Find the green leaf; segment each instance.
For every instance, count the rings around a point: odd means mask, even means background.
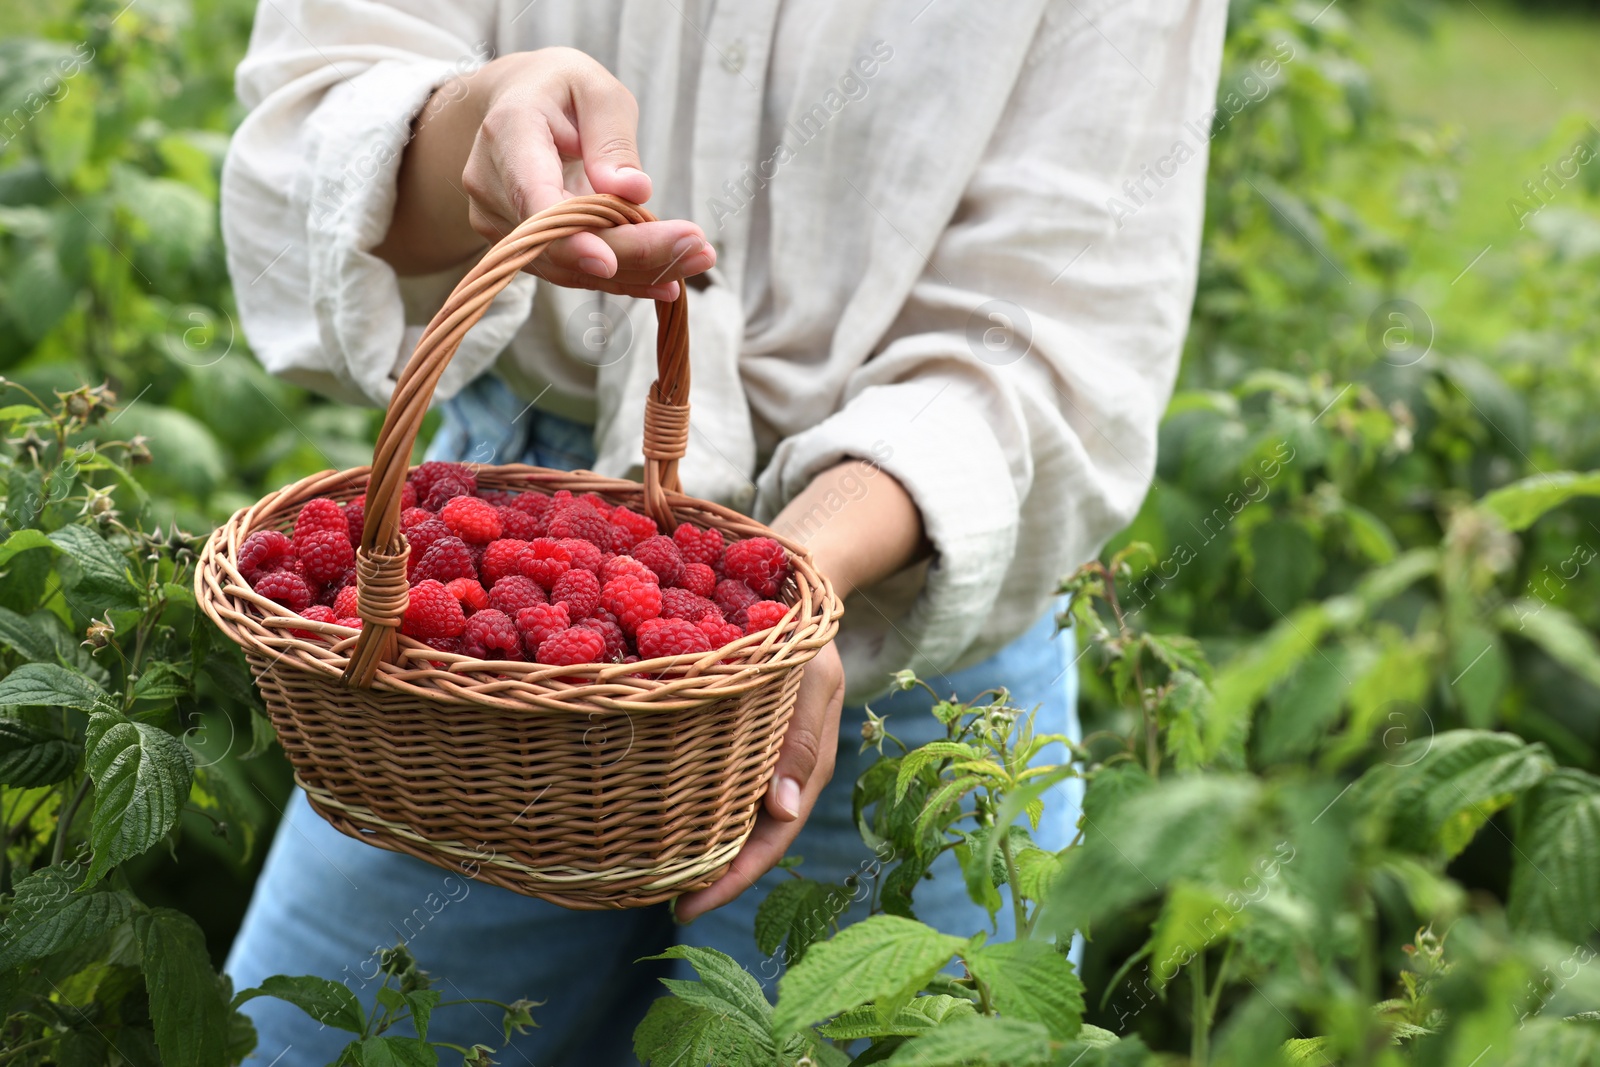
[[[951,820],[946,814],[954,815],[962,797],[983,783],[977,776],[967,775],[944,782],[924,803],[914,825],[914,833],[919,840],[925,836],[940,829]]]
[[[54,642],[33,623],[26,618],[9,609],[0,607],[0,641],[10,647],[25,659],[34,662],[52,662],[56,659]]]
[[[81,674],[56,664],[32,663],[20,666],[0,681],[0,706],[25,706],[68,707],[87,712],[104,711],[116,707],[109,695],[99,686]]]
[[[171,663],[157,661],[141,674],[133,687],[132,694],[136,700],[172,701],[189,694],[193,684]]]
[[[1084,1008],[1083,987],[1070,962],[1054,945],[1039,940],[1024,940],[984,945],[965,954],[964,958],[969,972],[988,987],[994,1004],[1002,1016],[1043,1024],[1056,1040],[1069,1040],[1079,1032]]]
[[[964,998],[939,994],[927,996],[916,996],[896,1011],[890,1021],[881,1021],[873,1005],[866,1005],[844,1012],[831,1022],[818,1028],[818,1032],[829,1038],[848,1041],[863,1038],[897,1035],[914,1036],[924,1033],[954,1019],[973,1015],[977,1013],[971,1001]]]
[[[260,986],[242,991],[233,998],[232,1007],[237,1008],[249,1000],[262,996],[271,996],[299,1007],[318,1023],[356,1034],[364,1033],[367,1023],[366,1015],[354,993],[345,985],[328,979],[312,976],[292,976],[277,975],[265,979]]]
[[[1600,919],[1600,778],[1575,770],[1563,768],[1530,790],[1516,836],[1517,846],[1513,856],[1508,908],[1508,918],[1519,929],[1547,932],[1577,945],[1589,942]]]
[[[1489,493],[1479,501],[1478,506],[1496,516],[1511,531],[1525,530],[1549,511],[1578,496],[1600,496],[1600,470],[1583,473],[1560,471],[1532,476]]]
[[[690,963],[700,977],[700,981],[662,979],[663,984],[681,1001],[717,1014],[744,1029],[752,1042],[770,1057],[773,1053],[772,1009],[758,981],[732,958],[716,950],[686,945],[677,945],[650,959],[684,959]]]
[[[1282,1045],[1282,1051],[1287,1062],[1294,1065],[1305,1064],[1324,1064],[1329,1062],[1326,1053],[1329,1041],[1324,1037],[1290,1039]]]
[[[909,855],[884,878],[879,890],[879,902],[886,913],[914,920],[916,917],[913,910],[913,894],[927,870],[927,862],[921,856]]]
[[[1198,676],[1187,670],[1180,669],[1173,674],[1170,687],[1158,709],[1159,721],[1164,728],[1163,743],[1178,769],[1185,772],[1196,770],[1209,763],[1220,754],[1211,750],[1207,743],[1205,724],[1212,706],[1211,690]]]
[[[1322,555],[1316,541],[1302,523],[1286,519],[1272,519],[1254,528],[1250,535],[1251,554],[1254,560],[1252,579],[1254,590],[1269,609],[1281,614],[1296,606],[1310,594],[1322,569]]]
[[[1092,774],[1087,781],[1083,805],[1084,814],[1092,821],[1103,822],[1124,802],[1152,788],[1155,782],[1140,763],[1124,761],[1105,766]]]
[[[116,605],[129,606],[137,602],[137,592],[127,574],[127,562],[122,554],[91,529],[81,525],[70,525],[61,528],[49,536],[77,564],[78,574],[69,586],[76,595],[92,599],[97,610],[101,601]]]
[[[410,1009],[413,1023],[420,1039],[426,1040],[431,1021],[431,1014],[442,998],[441,992],[433,989],[417,989],[403,994],[404,1001]]]
[[[251,744],[247,751],[240,754],[238,758],[242,760],[255,759],[267,752],[276,739],[275,731],[270,719],[252,706],[249,713],[251,729]]]
[[[896,916],[878,915],[847,927],[832,939],[814,945],[802,962],[788,970],[780,982],[778,1003],[773,1016],[774,1033],[783,1036],[854,1006],[875,1002],[881,1015],[888,1018],[967,944],[964,940],[943,934],[923,924]]]
[[[92,823],[93,861],[85,885],[94,883],[107,869],[154,846],[177,822],[190,791],[193,762],[190,752],[177,738],[150,724],[130,721],[115,713],[92,714],[86,733],[87,768],[95,783],[95,805]]]
[[[922,770],[943,759],[955,759],[968,760],[980,758],[981,754],[973,745],[948,741],[934,741],[906,753],[900,760],[895,782],[894,797],[897,803],[902,801],[911,784]]]
[[[781,945],[788,944],[784,953],[784,965],[791,966],[803,958],[808,947],[826,933],[831,923],[849,906],[849,895],[840,887],[822,884],[806,879],[793,879],[780,884],[771,891],[758,908],[754,924],[759,951],[769,955],[776,953]]]
[[[77,172],[87,161],[94,142],[96,110],[95,106],[96,84],[92,79],[76,78],[68,91],[39,114],[37,136],[41,160],[54,182],[64,185],[72,182]]]
[[[1228,933],[1234,925],[1237,910],[1228,908],[1220,897],[1203,886],[1187,879],[1180,879],[1172,884],[1152,930],[1150,948],[1152,963],[1150,970],[1158,992],[1194,956]]]
[[[743,1026],[716,1011],[669,996],[655,1000],[634,1033],[634,1053],[645,1067],[686,1067],[710,1064],[756,1064],[772,1062],[773,1052],[770,1044],[760,1042]]]
[[[1054,853],[1035,847],[1021,849],[1014,857],[1017,868],[1017,885],[1014,889],[1020,891],[1025,898],[1037,901],[1045,899],[1061,870],[1062,862],[1059,856]]]
[[[31,529],[21,529],[10,535],[0,547],[0,566],[4,565],[19,553],[40,548],[48,548],[55,549],[59,547],[49,537],[39,530]]]
[[[1357,550],[1368,559],[1377,564],[1390,564],[1398,555],[1399,545],[1393,533],[1379,518],[1366,509],[1347,503],[1342,510],[1342,514],[1347,523],[1351,538]]]
[[[1560,608],[1541,600],[1515,600],[1500,611],[1498,620],[1507,633],[1516,633],[1535,644],[1559,664],[1594,685],[1600,686],[1600,642],[1572,615]]]
[[[1219,670],[1213,689],[1212,711],[1205,725],[1205,742],[1207,751],[1221,751],[1229,736],[1248,727],[1251,710],[1273,685],[1286,677],[1306,658],[1316,654],[1318,642],[1331,622],[1323,604],[1308,604],[1302,606],[1248,646]]]
[[[1050,1032],[1042,1025],[1024,1020],[973,1015],[957,1019],[901,1046],[887,1062],[892,1067],[960,1067],[964,1065],[993,1065],[997,1067],[1039,1067],[1051,1061]]]
[[[354,1062],[360,1067],[438,1067],[438,1053],[432,1045],[422,1039],[407,1037],[380,1036],[368,1038],[351,1046]]]
[[[135,928],[140,948],[156,1039],[165,1067],[210,1067],[227,1062],[226,1051],[232,1014],[223,983],[212,967],[202,931],[191,917],[170,908],[155,908],[137,918]]]
[[[73,862],[41,868],[17,883],[4,926],[0,926],[0,972],[86,943],[117,928],[134,915],[135,902],[126,892],[108,890],[83,893],[73,892],[79,869]]]
[[[12,718],[0,718],[0,784],[28,788],[53,784],[67,777],[76,765],[81,751],[78,745],[49,731]]]

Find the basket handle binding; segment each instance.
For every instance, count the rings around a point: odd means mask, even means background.
[[[552,242],[585,231],[657,220],[648,210],[611,194],[573,197],[528,218],[492,247],[459,283],[425,329],[399,379],[377,440],[369,477],[364,524],[357,556],[358,615],[364,620],[342,679],[347,686],[369,688],[380,664],[397,658],[399,627],[409,599],[406,569],[410,549],[400,528],[401,498],[415,441],[441,375],[469,329],[483,316],[495,296]],[[682,491],[677,466],[685,452],[689,425],[689,374],[686,287],[681,284],[677,301],[657,301],[657,377],[647,395],[644,420],[644,509],[666,531],[672,527],[674,517],[666,494]]]

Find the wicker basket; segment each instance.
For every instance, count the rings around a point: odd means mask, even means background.
[[[793,608],[779,626],[711,652],[622,664],[559,667],[449,655],[400,635],[409,551],[400,528],[401,493],[416,436],[440,375],[465,334],[499,291],[554,240],[585,230],[653,220],[648,211],[614,197],[585,195],[531,217],[484,255],[429,324],[397,385],[369,467],[322,473],[288,486],[235,515],[211,537],[200,560],[195,590],[203,609],[245,652],[285,750],[313,807],[342,833],[521,893],[579,909],[638,907],[710,885],[725,870],[750,833],[796,698],[802,668],[836,632],[840,608],[831,588],[801,547],[729,509],[681,495],[676,470],[688,433],[688,345],[684,302],[658,303],[658,377],[646,402],[644,484],[514,464],[476,468],[481,486],[493,489],[592,492],[649,514],[668,532],[684,520],[733,537],[774,536],[790,554],[793,578],[781,595]],[[239,546],[254,530],[290,528],[301,505],[318,495],[346,500],[366,492],[365,526],[357,553],[360,631],[304,619],[253,592],[235,565]],[[326,635],[322,641],[304,640],[295,630]]]

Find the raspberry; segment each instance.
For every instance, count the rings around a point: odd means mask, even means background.
[[[742,582],[732,579],[724,579],[719,581],[714,591],[712,599],[727,621],[742,627],[746,618],[745,613],[750,605],[763,599]]]
[[[253,584],[254,590],[259,594],[297,613],[302,612],[311,606],[314,599],[312,591],[304,578],[299,574],[286,570],[274,570],[260,575]]]
[[[592,617],[581,620],[577,625],[593,630],[601,635],[604,640],[604,660],[608,662],[618,662],[629,653],[626,636],[619,625],[612,618]]]
[[[341,617],[336,620],[338,625],[352,629],[359,630],[363,628],[364,620],[357,616],[355,617]]]
[[[322,532],[334,532],[349,541],[348,523],[340,506],[331,499],[320,497],[307,502],[302,508],[295,522],[293,538],[297,551],[306,538],[312,534]]]
[[[502,523],[504,537],[521,541],[529,541],[544,534],[545,528],[534,517],[523,511],[511,506],[499,505],[494,508]]]
[[[325,584],[338,580],[354,565],[355,557],[353,548],[346,532],[342,527],[339,531],[325,530],[315,530],[296,541],[296,551],[308,579]]]
[[[661,617],[668,618],[682,619],[692,623],[698,622],[706,613],[718,610],[709,599],[697,595],[687,590],[678,588],[662,589],[662,602]]]
[[[588,503],[598,513],[609,521],[614,508],[597,493],[593,492],[588,492],[579,497],[580,501]]]
[[[470,551],[464,542],[454,536],[444,536],[437,541],[426,551],[411,577],[413,582],[433,579],[445,583],[458,578],[477,578],[477,571]]]
[[[470,617],[475,613],[490,607],[489,595],[477,580],[470,578],[459,578],[446,583],[446,589],[461,602],[464,613]]]
[[[441,540],[452,536],[448,526],[436,519],[428,519],[403,531],[410,546],[410,554],[408,560],[408,580],[416,581],[416,572],[422,559],[433,546]]]
[[[612,528],[612,538],[611,543],[613,551],[626,552],[639,542],[655,535],[659,532],[655,521],[624,506],[618,505],[608,518]]]
[[[516,616],[516,625],[521,634],[525,646],[535,658],[541,642],[551,635],[569,627],[571,622],[566,606],[562,604],[541,604],[522,609]]]
[[[357,602],[358,596],[357,587],[352,583],[341,588],[337,594],[332,606],[335,615],[341,620],[358,616]]]
[[[658,582],[655,572],[629,555],[616,555],[602,564],[599,576],[603,585],[611,580],[624,574],[634,576],[650,582]]]
[[[645,659],[710,651],[711,646],[708,637],[692,624],[680,619],[649,619],[640,624],[637,639],[640,658]]]
[[[439,580],[425,579],[412,586],[407,607],[402,620],[401,633],[425,641],[431,638],[460,636],[467,621],[458,599]]]
[[[547,602],[545,591],[533,580],[519,574],[512,574],[501,578],[493,584],[488,594],[490,606],[505,613],[515,619],[522,609]]]
[[[537,647],[537,661],[544,664],[568,666],[600,662],[606,653],[605,638],[599,633],[586,627],[576,626],[559,631],[545,638]]]
[[[511,618],[504,613],[493,609],[487,609],[476,613],[467,619],[462,638],[465,653],[479,659],[515,660],[520,661],[524,659],[522,639],[517,627]]]
[[[738,626],[723,619],[719,612],[711,612],[700,619],[696,626],[708,639],[712,648],[721,648],[744,636],[743,630]]]
[[[483,559],[487,548],[487,544],[475,543],[468,543],[467,546],[475,571],[480,572]]]
[[[434,512],[427,509],[413,506],[403,510],[401,514],[401,522],[402,530],[409,536],[411,530],[417,525],[437,517]]]
[[[657,575],[662,586],[669,586],[675,584],[681,573],[683,566],[683,558],[678,548],[671,538],[658,535],[640,542],[635,547],[631,555]]]
[[[679,587],[692,592],[700,596],[709,598],[714,591],[718,579],[715,572],[710,566],[700,563],[685,563],[676,583]]]
[[[571,555],[568,549],[549,538],[540,538],[528,543],[528,548],[519,559],[518,566],[521,573],[548,589],[571,568]]]
[[[425,506],[435,510],[448,500],[459,495],[470,495],[476,492],[476,476],[469,468],[461,464],[436,461],[422,463],[410,476],[409,482],[413,486],[419,501]],[[438,502],[429,502],[436,498]]]
[[[363,530],[365,515],[365,494],[355,498],[345,506],[344,510],[349,540],[354,544],[359,544]]]
[[[762,600],[754,603],[747,610],[746,632],[753,633],[763,631],[777,625],[788,612],[788,606],[776,601]]]
[[[250,534],[245,540],[238,551],[238,566],[242,576],[253,584],[258,577],[267,572],[281,569],[293,560],[293,546],[288,536],[276,530],[263,530]]]
[[[601,603],[604,608],[614,614],[625,633],[635,633],[642,622],[659,616],[662,602],[661,591],[657,585],[630,575],[622,575],[606,583],[602,590]]]
[[[550,497],[540,493],[526,492],[515,495],[509,502],[508,506],[529,515],[533,520],[537,528],[536,536],[546,536],[548,517],[552,502]]]
[[[602,564],[603,557],[600,549],[591,542],[574,538],[564,538],[557,542],[570,553],[572,568],[581,568],[597,574]]]
[[[789,572],[787,557],[782,546],[770,538],[758,537],[732,543],[723,554],[722,571],[725,577],[742,581],[765,599],[774,598]]]
[[[571,618],[590,617],[599,606],[601,589],[599,579],[588,570],[574,569],[564,574],[550,590],[550,600],[567,604]]]
[[[401,506],[403,510],[416,507],[418,502],[418,495],[415,486],[408,481],[402,485],[402,494]]]
[[[556,504],[552,509],[548,523],[548,536],[555,538],[578,538],[597,544],[610,544],[610,526],[605,517],[586,501],[579,500]]]
[[[701,530],[688,523],[681,523],[671,536],[685,561],[699,563],[714,567],[721,561],[724,549],[724,539],[720,530],[714,529]]]
[[[464,654],[462,639],[458,636],[447,636],[424,639],[424,643],[438,651],[459,655]],[[443,663],[434,665],[442,667]]]
[[[490,543],[486,548],[480,566],[481,576],[484,583],[492,589],[494,585],[506,576],[519,573],[520,559],[529,547],[525,542],[511,539],[501,539]]]
[[[500,538],[503,531],[503,525],[494,505],[475,497],[461,496],[448,501],[440,511],[440,517],[451,530],[464,541],[474,544],[486,544]]]
[[[484,489],[480,488],[476,494],[478,498],[489,503],[497,508],[508,503],[513,494],[503,490]]]
[[[308,620],[325,623],[333,623],[337,621],[330,608],[320,605],[314,605],[299,613]],[[301,630],[296,629],[289,632],[293,635],[304,640],[314,640],[324,639],[327,635],[315,631]]]

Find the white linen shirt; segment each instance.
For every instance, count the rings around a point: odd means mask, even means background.
[[[1135,515],[1154,473],[1156,428],[1174,380],[1196,279],[1208,137],[1221,56],[1226,0],[741,0],[458,0],[262,0],[236,89],[249,111],[233,140],[222,178],[222,221],[243,331],[268,370],[340,399],[384,405],[422,327],[463,270],[403,280],[369,251],[386,235],[410,123],[434,92],[464,92],[458,77],[498,54],[566,44],[597,58],[638,97],[641,162],[655,181],[654,212],[698,222],[719,253],[707,288],[689,290],[693,426],[682,473],[686,491],[771,518],[817,474],[847,456],[871,461],[903,484],[919,507],[934,557],[849,600],[840,644],[852,699],[872,695],[901,667],[928,674],[974,663],[1001,648],[1043,613],[1057,583]],[[524,274],[506,288],[464,342],[438,388],[443,398],[491,367],[538,407],[594,422],[600,473],[637,476],[644,395],[654,373],[652,304],[557,287]],[[584,333],[609,313],[621,330],[598,351]],[[806,521],[827,522],[843,502],[829,501]]]

